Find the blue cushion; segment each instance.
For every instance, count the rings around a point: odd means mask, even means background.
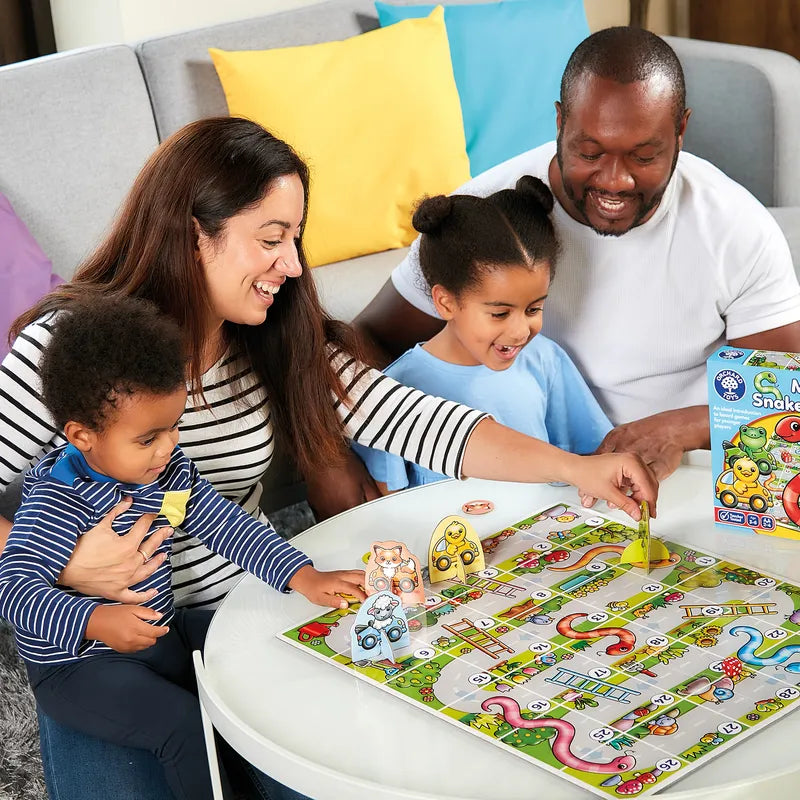
[[[507,2],[445,6],[445,18],[455,79],[461,103],[471,172],[474,176],[507,159],[555,138],[555,117],[554,102],[558,99],[561,75],[572,51],[589,33],[582,0],[511,0]],[[377,1],[375,5],[381,26],[429,14],[436,5],[395,6]]]

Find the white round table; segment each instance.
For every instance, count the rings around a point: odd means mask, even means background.
[[[485,742],[277,639],[275,634],[312,617],[317,611],[301,594],[280,595],[249,575],[231,592],[216,613],[210,628],[204,654],[208,698],[205,706],[217,730],[245,758],[286,785],[319,800],[397,800],[401,798],[477,800],[577,800],[595,795]],[[442,517],[459,512],[463,501],[487,498],[495,503],[494,513],[470,518],[482,538],[556,501],[578,503],[574,488],[471,480],[446,481],[376,500],[317,525],[292,540],[323,569],[361,567],[361,557],[375,540],[398,539],[424,559],[431,532]],[[712,523],[710,470],[690,461],[662,484],[653,532],[661,538],[691,545],[800,584],[800,545],[787,540],[722,530]],[[658,795],[676,800],[711,798],[794,800],[800,795],[800,761],[796,751],[800,736],[800,714],[791,713],[706,763]],[[600,505],[599,510],[621,520],[627,518]]]

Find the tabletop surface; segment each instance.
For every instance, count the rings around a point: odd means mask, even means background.
[[[314,616],[319,610],[299,594],[281,595],[248,575],[226,598],[211,623],[204,654],[208,687],[213,696],[211,718],[224,737],[250,761],[288,785],[321,800],[372,798],[458,798],[462,800],[529,800],[532,794],[554,800],[594,797],[591,793],[485,742],[279,640],[275,634]],[[472,480],[446,481],[379,499],[319,524],[293,539],[295,545],[309,554],[319,569],[356,568],[374,540],[403,540],[412,552],[426,554],[428,541],[439,519],[459,511],[464,501],[492,499],[496,510],[470,519],[481,538],[555,502],[578,503],[574,488]],[[709,468],[688,464],[662,483],[653,533],[660,538],[689,545],[800,584],[800,543],[722,529],[712,523],[712,483]],[[660,796],[673,798],[709,796],[720,787],[738,785],[743,798],[756,796],[744,784],[779,774],[789,796],[796,797],[800,784],[800,769],[792,743],[800,740],[800,714],[789,714],[671,785]],[[598,511],[622,521],[629,519],[599,503]],[[770,800],[784,796],[771,785]]]

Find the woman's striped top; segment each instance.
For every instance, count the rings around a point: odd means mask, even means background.
[[[227,355],[205,373],[202,380],[206,405],[190,394],[179,430],[181,448],[218,492],[242,506],[249,514],[266,521],[258,506],[261,493],[260,479],[272,460],[274,435],[268,400],[250,365]],[[346,403],[334,401],[346,435],[361,444],[383,449],[448,476],[460,476],[465,447],[473,428],[486,415],[460,404],[430,396],[400,384],[332,347],[330,357],[347,391]],[[7,486],[34,462],[65,441],[41,400],[38,364],[51,335],[52,313],[24,328],[0,367],[0,490]],[[176,605],[209,608],[217,604],[240,578],[242,570],[180,530],[176,530],[173,546],[173,583]]]

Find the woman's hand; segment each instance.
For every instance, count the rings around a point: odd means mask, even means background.
[[[152,575],[164,561],[166,554],[162,553],[150,557],[173,532],[172,528],[166,527],[154,532],[143,542],[156,516],[152,514],[143,514],[125,535],[120,535],[112,529],[112,521],[131,506],[131,498],[126,498],[118,504],[93,528],[80,537],[69,561],[58,578],[58,584],[69,586],[87,596],[97,596],[127,604],[137,604],[145,602],[155,596],[157,590],[153,589],[143,592],[134,592],[128,589]]]
[[[363,588],[365,580],[365,574],[363,570],[342,570],[327,572],[320,572],[310,565],[304,565],[293,575],[288,584],[290,588],[303,594],[314,604],[344,609],[348,607],[349,603],[341,594],[349,595],[360,601],[366,600],[366,596]]]
[[[587,507],[593,505],[597,498],[606,500],[610,507],[622,509],[637,522],[640,518],[639,503],[643,500],[648,502],[651,517],[656,517],[656,504],[658,492],[658,482],[653,471],[638,455],[630,453],[580,456],[573,461],[571,472],[567,479],[578,488],[582,504]]]

